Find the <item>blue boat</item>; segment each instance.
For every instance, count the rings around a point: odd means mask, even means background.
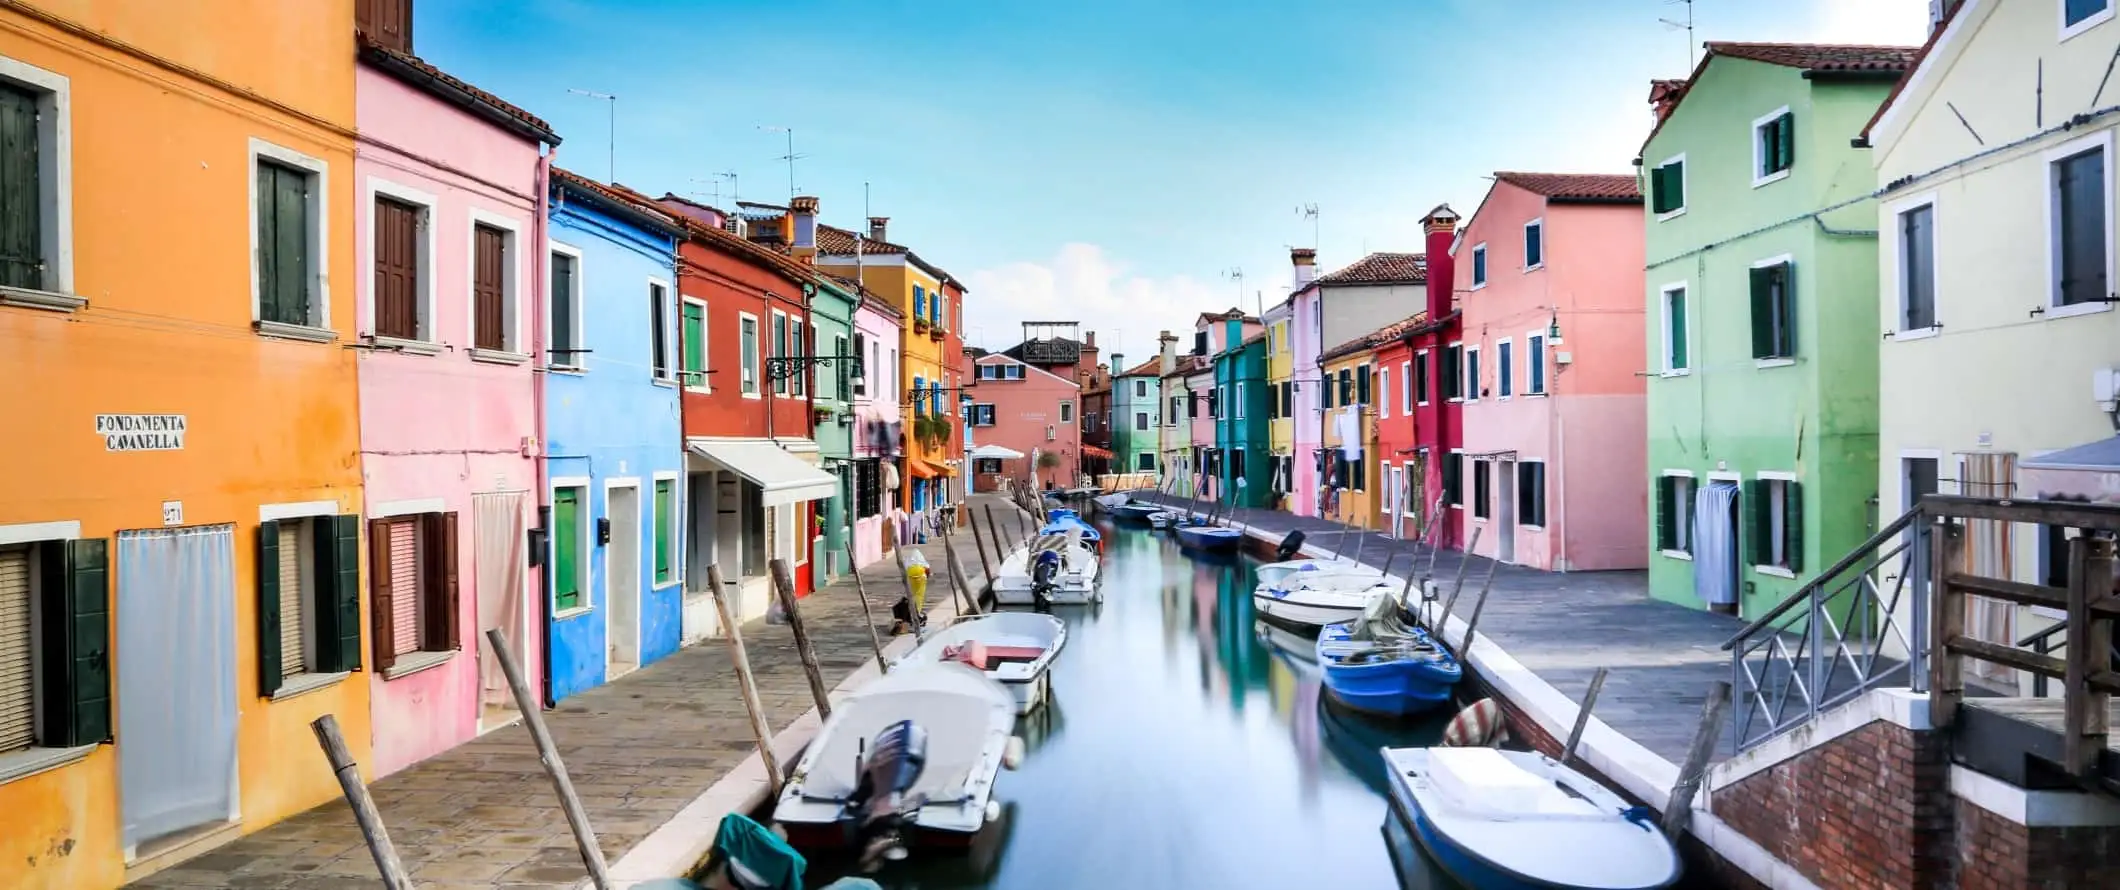
[[[1243,539],[1243,534],[1237,530],[1208,524],[1204,520],[1195,519],[1179,524],[1174,530],[1182,546],[1209,552],[1227,552],[1237,550]]]
[[[1428,711],[1450,702],[1454,686],[1462,679],[1462,668],[1455,658],[1420,628],[1401,626],[1395,621],[1366,616],[1358,621],[1323,626],[1316,642],[1317,661],[1321,665],[1324,685],[1334,700],[1356,711],[1395,718]]]
[[[1074,534],[1089,542],[1093,549],[1101,551],[1101,534],[1092,524],[1085,520],[1075,510],[1064,508],[1055,508],[1048,512],[1046,524],[1040,528],[1040,534]]]
[[[1131,502],[1124,504],[1107,508],[1107,512],[1116,519],[1146,522],[1152,514],[1164,511],[1161,507],[1151,504],[1135,502]]]

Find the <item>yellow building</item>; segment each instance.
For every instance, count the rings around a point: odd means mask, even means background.
[[[1379,499],[1373,495],[1384,487],[1377,470],[1377,442],[1373,401],[1373,354],[1365,338],[1325,352],[1319,361],[1324,383],[1321,394],[1324,416],[1321,451],[1325,465],[1321,477],[1327,481],[1328,494],[1324,518],[1362,528],[1380,528]]]
[[[369,685],[362,676],[361,496],[354,352],[353,228],[354,0],[223,0],[207,6],[158,0],[33,0],[0,11],[0,191],[32,197],[0,211],[0,356],[0,412],[15,435],[0,437],[0,461],[19,470],[0,485],[0,888],[110,888],[334,798],[339,791],[308,724],[333,714],[355,758],[370,754]]]
[[[1273,466],[1271,475],[1273,490],[1284,509],[1287,496],[1292,490],[1296,472],[1294,465],[1296,421],[1293,416],[1295,383],[1293,379],[1294,353],[1291,338],[1293,306],[1291,299],[1269,309],[1262,316],[1266,337],[1266,381],[1269,411],[1268,436]]]

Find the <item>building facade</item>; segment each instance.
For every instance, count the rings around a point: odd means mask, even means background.
[[[1265,373],[1266,335],[1255,319],[1249,325],[1254,332],[1244,335],[1246,321],[1240,317],[1221,323],[1234,329],[1224,335],[1233,338],[1230,345],[1215,355],[1213,362],[1216,385],[1216,435],[1214,469],[1225,502],[1242,507],[1266,507],[1273,501],[1271,482],[1273,468],[1268,435],[1270,398]]]
[[[1305,443],[1320,441],[1323,433],[1322,384],[1312,384],[1318,391],[1305,393],[1306,383],[1322,380],[1319,355],[1327,349],[1355,341],[1403,318],[1426,298],[1428,275],[1427,254],[1382,252],[1370,254],[1348,266],[1323,275],[1315,274],[1315,251],[1300,248],[1291,251],[1295,288],[1288,301],[1292,331],[1291,394],[1295,472],[1293,508],[1298,515],[1317,516],[1324,493],[1319,476],[1326,462]]]
[[[861,359],[859,380],[849,381],[853,408],[852,479],[853,494],[852,533],[855,566],[866,566],[887,555],[896,542],[895,529],[890,517],[904,505],[898,480],[903,454],[901,391],[898,386],[903,314],[896,305],[863,290],[854,318],[854,351]]]
[[[1379,481],[1382,486],[1379,508],[1383,531],[1401,539],[1430,540],[1431,525],[1441,523],[1441,509],[1436,491],[1426,483],[1429,463],[1416,420],[1416,410],[1429,407],[1427,365],[1415,361],[1427,357],[1425,349],[1416,354],[1408,334],[1425,325],[1428,316],[1425,309],[1370,336],[1376,380],[1375,436]]]
[[[1285,300],[1261,313],[1261,321],[1266,333],[1264,371],[1268,407],[1267,444],[1268,477],[1267,503],[1275,509],[1290,510],[1300,498],[1295,495],[1296,417],[1293,334],[1293,300]]]
[[[1877,485],[1878,314],[1868,296],[1877,292],[1876,205],[1864,199],[1876,186],[1870,159],[1852,146],[1916,51],[1911,48],[1712,43],[1690,79],[1676,90],[1660,89],[1659,123],[1641,152],[1646,200],[1648,411],[1650,589],[1657,599],[1752,615],[1787,598],[1808,576],[1869,537]]]
[[[974,470],[978,491],[998,490],[1004,479],[1039,490],[1072,486],[1081,450],[1081,428],[1074,415],[1080,404],[1079,384],[1000,353],[976,358],[977,377],[969,392],[972,397],[969,413],[976,437],[982,445],[999,445],[1023,454],[1023,458],[978,458]]]
[[[1322,425],[1318,472],[1321,485],[1321,517],[1359,528],[1379,528],[1378,461],[1375,432],[1375,358],[1368,334],[1327,350],[1320,355]]]
[[[1464,450],[1475,463],[1474,479],[1486,478],[1483,501],[1460,513],[1460,534],[1468,539],[1473,524],[1486,526],[1475,552],[1502,561],[1553,571],[1642,568],[1646,563],[1647,486],[1642,479],[1610,468],[1646,465],[1645,382],[1638,374],[1643,351],[1641,240],[1639,189],[1633,175],[1500,173],[1459,237],[1456,288],[1463,292],[1462,339],[1467,373],[1478,375],[1464,402]]]
[[[1204,403],[1194,398],[1195,392],[1188,379],[1198,374],[1205,363],[1198,355],[1174,355],[1175,339],[1166,350],[1167,360],[1159,360],[1159,367],[1167,368],[1160,377],[1165,422],[1161,434],[1161,454],[1162,480],[1164,491],[1186,497],[1198,496],[1200,491],[1193,433],[1194,426],[1204,412]]]
[[[1112,449],[1114,453],[1114,473],[1152,473],[1157,471],[1163,411],[1159,380],[1162,359],[1158,355],[1131,367],[1115,370],[1111,384],[1111,401]],[[1115,365],[1124,358],[1115,353]]]
[[[839,479],[833,496],[817,505],[817,532],[810,560],[814,575],[812,589],[849,568],[854,477],[853,466],[854,415],[850,382],[857,369],[853,357],[854,314],[859,302],[859,283],[820,274],[815,276],[810,305],[809,342],[796,345],[805,366],[796,372],[808,375],[812,398],[813,433],[824,468]]]

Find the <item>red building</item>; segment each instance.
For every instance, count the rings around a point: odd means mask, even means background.
[[[1391,367],[1410,360],[1413,379],[1413,414],[1410,432],[1413,454],[1401,454],[1406,445],[1380,446],[1385,456],[1395,460],[1410,460],[1422,469],[1418,513],[1425,519],[1439,494],[1448,506],[1462,503],[1463,443],[1460,370],[1461,326],[1455,291],[1453,243],[1459,217],[1444,203],[1423,218],[1428,263],[1426,321],[1409,326],[1390,350]],[[1436,535],[1441,546],[1456,548],[1462,545],[1454,531],[1459,524],[1445,520]],[[1380,357],[1388,348],[1379,348]]]
[[[1408,318],[1383,328],[1368,338],[1375,346],[1372,360],[1379,380],[1374,425],[1376,455],[1379,466],[1376,478],[1405,486],[1405,491],[1385,490],[1379,499],[1383,529],[1396,537],[1411,539],[1422,537],[1432,519],[1438,489],[1427,482],[1428,457],[1415,414],[1433,400],[1421,392],[1430,370],[1414,361],[1417,355],[1410,333],[1424,327],[1429,317],[1425,309]]]

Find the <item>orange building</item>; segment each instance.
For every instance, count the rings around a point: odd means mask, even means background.
[[[0,8],[0,132],[33,136],[0,140],[0,192],[36,197],[0,209],[0,411],[12,435],[0,437],[0,460],[17,469],[0,482],[0,887],[106,889],[333,798],[339,790],[308,724],[333,714],[355,758],[370,754],[368,684],[362,681],[361,496],[353,338],[355,306],[351,226],[355,56],[353,0],[220,0],[209,18],[197,5],[150,0],[33,0]]]

